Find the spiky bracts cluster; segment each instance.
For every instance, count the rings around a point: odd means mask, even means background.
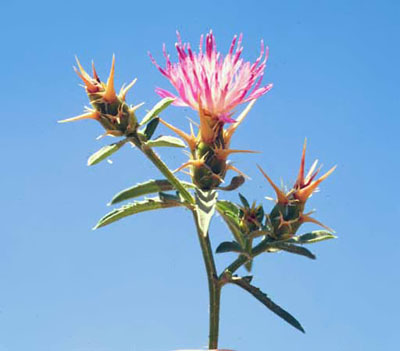
[[[278,187],[264,171],[260,166],[257,166],[273,188],[277,196],[276,204],[269,215],[267,215],[267,221],[266,225],[269,230],[269,235],[276,239],[283,240],[292,237],[303,223],[310,222],[321,226],[330,231],[334,231],[314,218],[310,216],[312,212],[306,213],[304,211],[306,202],[311,195],[317,188],[320,183],[324,180],[335,170],[336,166],[331,169],[318,179],[316,178],[320,171],[319,167],[316,171],[317,161],[314,162],[307,175],[305,177],[305,162],[306,142],[304,142],[300,168],[297,179],[292,189],[287,192],[285,192]]]
[[[242,204],[239,208],[239,225],[242,232],[247,235],[253,232],[262,228],[265,214],[264,215],[264,210],[262,205],[258,205],[254,201],[251,206],[245,197],[239,193],[240,201],[241,199]]]
[[[193,182],[202,190],[210,190],[216,188],[222,183],[228,170],[232,170],[244,177],[247,177],[231,163],[228,160],[229,155],[236,153],[253,153],[256,151],[231,149],[230,146],[232,136],[238,127],[242,122],[256,101],[252,100],[239,116],[234,124],[230,124],[228,128],[224,128],[224,123],[220,122],[216,123],[213,128],[210,128],[206,118],[200,111],[200,122],[198,134],[194,133],[192,125],[190,134],[187,133],[161,119],[160,122],[172,130],[182,138],[187,144],[190,150],[190,159],[175,171],[180,171],[189,168]]]
[[[69,122],[86,119],[92,119],[100,122],[106,131],[105,135],[117,136],[130,135],[137,127],[137,120],[135,114],[135,110],[141,105],[130,107],[125,101],[126,95],[129,90],[135,83],[136,79],[126,86],[122,86],[119,94],[116,94],[114,86],[115,57],[113,57],[110,73],[106,83],[101,81],[92,62],[92,68],[93,76],[90,76],[83,68],[76,57],[78,69],[74,67],[75,72],[81,78],[83,82],[92,107],[87,109],[86,113],[78,116],[60,121],[60,123]]]

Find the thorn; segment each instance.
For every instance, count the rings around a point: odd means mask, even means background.
[[[94,61],[92,59],[92,67],[93,77],[96,81],[100,83],[101,81],[95,69]]]
[[[189,135],[183,131],[176,127],[159,118],[159,121],[164,125],[173,131],[183,139],[185,140],[189,147],[192,151],[195,149],[196,145],[196,141],[194,135]]]
[[[99,91],[99,89],[92,81],[92,79],[88,74],[83,68],[78,59],[76,55],[75,57],[79,70],[74,66],[74,70],[79,77],[81,78],[85,85],[86,89],[88,93],[94,93]]]
[[[113,55],[112,63],[109,77],[107,81],[106,88],[106,89],[103,95],[103,98],[106,102],[111,103],[115,101],[116,97],[116,95],[114,87],[114,82],[115,62],[115,55]]]
[[[300,216],[300,220],[302,223],[306,223],[307,222],[316,224],[324,228],[332,233],[335,233],[335,231],[331,228],[325,225],[319,221],[314,218],[310,217],[309,214],[303,214]]]
[[[131,111],[134,112],[146,103],[144,102],[140,103],[139,104],[132,107],[131,106]]]
[[[320,170],[320,167],[314,174],[315,168],[316,168],[318,163],[318,159],[316,159],[312,165],[306,176],[305,181],[304,181],[306,184],[313,180],[316,177]]]
[[[65,123],[70,122],[87,119],[93,119],[98,120],[100,115],[101,114],[97,111],[92,111],[88,113],[87,113],[74,117],[62,120],[59,120],[58,123]]]
[[[304,188],[300,189],[294,193],[295,197],[302,202],[305,202],[316,189],[320,183],[328,177],[336,168],[336,166],[334,166],[327,172],[317,180],[313,182]]]
[[[238,127],[243,121],[254,105],[256,101],[256,99],[255,99],[251,101],[241,113],[233,124],[231,124],[225,132],[224,135],[224,141],[226,146],[229,147],[230,142],[232,136]]]
[[[284,204],[288,204],[289,202],[289,200],[283,191],[279,189],[279,188],[269,177],[258,164],[257,166],[258,168],[264,176],[268,181],[275,191],[277,196],[278,203]]]
[[[176,173],[190,166],[200,167],[200,166],[204,165],[204,160],[200,159],[201,160],[190,160],[183,164],[175,170],[174,169],[173,173]]]
[[[227,170],[231,170],[236,172],[240,175],[249,180],[252,179],[247,175],[231,164],[228,164],[227,166]]]
[[[301,159],[300,167],[297,179],[294,187],[296,187],[300,188],[304,186],[304,175],[305,161],[305,157],[307,142],[307,138],[305,138],[303,146],[302,154]]]
[[[134,86],[137,80],[137,78],[135,78],[129,85],[123,88],[122,87],[119,95],[119,96],[121,100],[125,101],[126,95],[129,90]]]
[[[244,150],[228,149],[216,148],[214,151],[217,158],[221,160],[226,160],[229,155],[233,153],[259,153],[261,152],[250,150]]]

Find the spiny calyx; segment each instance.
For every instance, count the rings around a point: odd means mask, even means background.
[[[231,149],[230,144],[232,135],[251,109],[256,101],[252,101],[239,116],[235,122],[224,130],[224,122],[214,119],[212,120],[203,114],[203,110],[199,109],[200,121],[199,130],[196,136],[191,125],[191,133],[189,134],[163,120],[159,121],[180,136],[186,143],[190,150],[190,159],[177,169],[177,172],[190,167],[190,174],[194,183],[202,190],[209,190],[217,188],[223,181],[228,170],[235,171],[243,177],[248,177],[227,160],[230,155],[236,153],[253,153],[256,151]]]
[[[267,224],[271,230],[271,236],[277,239],[282,240],[292,237],[303,223],[310,222],[321,226],[330,231],[334,231],[309,215],[313,212],[308,213],[304,213],[305,204],[314,191],[315,191],[320,183],[324,180],[335,170],[336,166],[331,169],[318,179],[315,179],[320,171],[320,167],[316,170],[317,165],[317,161],[314,162],[307,175],[305,177],[305,163],[306,141],[305,142],[303,148],[299,173],[294,186],[287,192],[279,188],[271,179],[259,165],[258,168],[273,188],[277,197],[275,206],[267,217]]]
[[[106,131],[105,135],[119,136],[128,135],[135,131],[138,126],[135,111],[138,107],[128,105],[125,101],[127,93],[136,82],[135,78],[129,85],[121,87],[119,94],[116,94],[114,85],[115,63],[115,55],[113,58],[110,73],[106,83],[101,81],[92,62],[92,77],[84,69],[77,58],[76,59],[78,68],[74,67],[75,72],[82,80],[92,108],[87,108],[84,114],[71,118],[59,121],[61,123],[76,121],[86,119],[93,119],[101,123]]]

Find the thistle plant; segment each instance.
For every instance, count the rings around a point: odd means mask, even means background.
[[[251,270],[254,259],[262,254],[285,252],[315,259],[315,255],[303,246],[335,237],[332,230],[311,216],[305,209],[306,202],[325,178],[332,174],[334,167],[318,179],[319,169],[316,161],[305,175],[306,142],[304,144],[298,176],[293,186],[286,190],[277,186],[259,165],[258,168],[277,194],[269,214],[258,200],[250,203],[245,196],[239,193],[239,204],[221,199],[224,192],[237,190],[245,181],[247,176],[232,164],[229,158],[236,153],[253,153],[251,150],[232,149],[230,145],[233,136],[258,99],[272,89],[272,84],[261,85],[269,52],[262,42],[259,57],[253,63],[242,60],[242,36],[233,38],[229,51],[225,56],[218,52],[214,35],[211,31],[205,37],[201,36],[198,53],[193,52],[190,44],[182,42],[179,33],[176,45],[178,62],[172,63],[164,45],[165,68],[161,67],[150,54],[150,59],[176,90],[176,94],[160,88],[155,89],[162,99],[139,120],[136,114],[140,105],[127,105],[126,94],[135,83],[136,79],[116,93],[114,86],[115,59],[113,58],[110,74],[106,82],[101,81],[93,65],[92,75],[88,74],[77,60],[76,72],[83,82],[91,105],[84,114],[59,122],[67,122],[88,119],[97,120],[105,130],[104,135],[121,138],[116,142],[103,147],[89,158],[88,165],[94,165],[106,159],[126,144],[131,143],[160,171],[164,178],[147,180],[123,190],[114,196],[110,204],[115,205],[129,200],[133,201],[111,211],[98,221],[94,229],[108,225],[123,218],[143,212],[165,208],[184,207],[190,212],[193,218],[206,269],[209,291],[209,349],[218,349],[218,341],[221,289],[228,284],[233,284],[247,291],[271,311],[294,327],[303,332],[303,328],[296,318],[274,302],[263,292],[252,284]],[[189,133],[172,125],[168,120],[166,110],[171,104],[177,106],[190,106],[198,116],[197,130],[190,124]],[[175,170],[170,169],[155,151],[156,147],[187,148],[188,160]],[[232,241],[219,243],[214,252],[211,244],[210,223],[216,212],[223,219],[232,235]],[[217,272],[214,253],[237,253],[237,258],[221,272]],[[160,124],[173,131],[177,136],[152,137]],[[312,223],[324,229],[303,234],[298,234],[303,223]],[[178,171],[190,175],[190,181],[184,181],[177,177]],[[241,276],[236,273],[242,266],[248,271],[249,275]],[[236,117],[236,109],[245,102],[246,106]],[[226,181],[228,171],[236,172],[230,181]]]

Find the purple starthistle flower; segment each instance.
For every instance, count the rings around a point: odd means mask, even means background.
[[[163,50],[166,61],[166,68],[161,68],[150,54],[150,58],[163,75],[168,79],[178,92],[178,96],[164,89],[157,88],[156,92],[162,97],[171,97],[175,98],[174,104],[178,106],[189,106],[200,113],[209,118],[225,123],[236,122],[232,119],[233,111],[238,105],[258,98],[266,93],[272,88],[272,84],[261,86],[268,55],[268,49],[261,40],[260,54],[254,63],[246,62],[240,57],[243,50],[241,45],[242,35],[234,37],[227,55],[223,56],[217,49],[215,38],[211,30],[205,37],[205,52],[203,52],[203,35],[200,36],[199,53],[193,52],[189,43],[183,43],[177,31],[178,41],[175,45],[178,55],[178,63],[172,63],[164,45]]]

